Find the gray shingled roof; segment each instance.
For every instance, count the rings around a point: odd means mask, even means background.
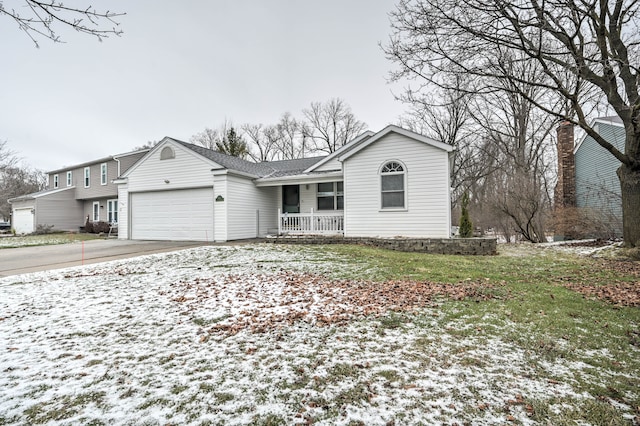
[[[262,164],[267,165],[273,169],[273,172],[267,177],[279,177],[300,174],[305,170],[312,166],[326,157],[327,156],[321,156],[317,157],[314,157],[290,160],[284,160],[267,162]]]
[[[325,157],[315,157],[299,159],[256,163],[222,153],[196,145],[184,142],[171,138],[172,140],[228,169],[250,174],[259,177],[277,177],[295,175],[301,173],[305,170]]]

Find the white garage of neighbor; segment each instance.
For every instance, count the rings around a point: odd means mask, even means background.
[[[17,234],[29,234],[34,232],[34,216],[32,208],[24,208],[20,209],[14,209],[12,213],[12,224],[13,228]]]
[[[131,215],[131,238],[137,240],[170,240],[211,241],[214,236],[213,208],[214,204],[213,188],[206,188],[130,193]]]

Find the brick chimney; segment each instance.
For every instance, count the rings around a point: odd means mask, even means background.
[[[558,177],[554,197],[555,207],[576,207],[576,202],[575,160],[573,151],[574,147],[574,128],[573,124],[567,121],[563,121],[557,129],[558,170]]]

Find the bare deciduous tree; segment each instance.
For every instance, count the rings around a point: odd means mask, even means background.
[[[550,115],[576,124],[620,161],[618,172],[622,196],[624,240],[628,246],[640,245],[640,221],[636,219],[640,206],[640,44],[640,16],[638,2],[634,0],[604,1],[588,0],[547,0],[543,2],[520,0],[513,2],[474,0],[400,0],[396,11],[392,13],[393,36],[385,51],[400,67],[392,76],[396,79],[408,78],[442,87],[452,87],[456,76],[468,75],[474,83],[468,90],[481,94],[501,90],[511,90]],[[623,121],[626,134],[624,153],[617,149],[596,132],[588,115],[594,93],[599,93]],[[541,78],[532,82],[512,74],[510,64],[513,60],[536,63]],[[532,98],[527,91],[530,86],[546,89],[546,96]],[[564,101],[565,108],[557,108],[558,98]]]
[[[225,130],[222,132],[219,130],[209,128],[205,128],[203,131],[196,134],[191,137],[189,141],[194,144],[200,145],[208,149],[215,150],[218,142],[222,139],[221,135],[226,131],[226,121],[225,124]]]
[[[256,162],[271,161],[276,159],[278,142],[279,139],[277,130],[275,126],[264,126],[261,124],[245,124],[240,127],[248,139],[250,146],[248,155]]]
[[[40,171],[19,164],[20,160],[13,151],[8,148],[6,140],[0,143],[0,219],[6,219],[10,217],[11,207],[7,200],[11,198],[35,192],[44,189],[45,183],[45,175]]]
[[[313,140],[315,149],[330,154],[363,132],[366,128],[366,124],[358,120],[352,112],[350,107],[341,99],[334,98],[324,103],[318,102],[311,103],[310,108],[303,110],[303,113],[308,122],[309,128],[309,132],[308,136]]]
[[[112,35],[120,36],[123,32],[118,28],[119,24],[115,19],[126,14],[107,10],[103,11],[98,10],[91,6],[85,8],[70,6],[60,1],[17,0],[2,0],[0,4],[0,13],[16,22],[20,30],[24,31],[37,47],[39,47],[37,37],[43,37],[56,42],[62,42],[58,32],[58,28],[66,27],[71,28],[81,33],[96,37],[99,41]]]

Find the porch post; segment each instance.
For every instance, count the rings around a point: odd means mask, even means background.
[[[282,235],[282,223],[281,214],[281,210],[279,207],[277,216],[278,224],[278,235]]]
[[[314,214],[313,208],[311,208],[310,211],[311,212],[310,219],[311,222],[310,227],[311,233],[314,233],[315,229]]]

